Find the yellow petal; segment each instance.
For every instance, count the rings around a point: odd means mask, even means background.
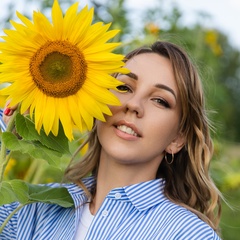
[[[44,38],[42,39],[45,41],[50,40],[54,40],[55,38],[54,32],[53,31],[53,27],[46,16],[45,16],[40,12],[36,12],[33,16],[34,25],[36,30],[38,33],[38,37]]]
[[[96,118],[100,120],[104,120],[105,119],[101,110],[96,104],[96,100],[87,93],[87,92],[83,90],[78,93],[80,96],[81,94],[81,98],[84,99],[84,103],[82,100],[82,105],[87,112],[92,115],[92,117]]]
[[[59,125],[59,116],[58,118],[59,115],[57,111],[57,108],[56,110],[56,115],[54,119],[54,124],[53,122],[52,130],[51,130],[54,136],[57,136],[58,135]]]
[[[97,102],[98,105],[102,112],[107,115],[112,116],[112,113],[108,106],[109,105],[104,104],[100,102]]]
[[[92,22],[93,16],[93,9],[89,9],[91,10],[88,12],[85,10],[82,15],[81,13],[78,18],[75,26],[79,25],[79,29],[75,28],[72,34],[73,38],[70,40],[77,44],[77,45],[83,41],[86,36],[87,32],[88,31],[90,26]],[[81,49],[83,49],[85,47],[82,45]]]
[[[43,122],[44,130],[47,135],[49,134],[53,127],[54,121],[56,117],[55,109],[56,111],[55,104],[55,99],[50,97],[49,96],[44,104],[43,102],[42,108],[46,110],[45,111],[43,115]],[[46,106],[43,105],[47,104],[46,105]]]
[[[88,75],[88,81],[91,83],[107,89],[114,89],[118,86],[123,84],[122,82],[108,74],[100,72],[90,71]]]
[[[35,122],[35,127],[38,132],[39,134],[41,129],[41,128],[43,124],[43,117],[45,109],[43,107],[44,104],[46,107],[46,97],[43,93],[42,95],[39,91],[39,95],[35,100],[35,112],[34,110],[35,116],[34,114]]]
[[[21,14],[22,13],[17,12],[17,16],[25,25],[25,26],[31,30],[35,29],[34,28],[34,25],[33,24],[28,18]]]
[[[21,113],[24,114],[28,109],[29,111],[30,106],[31,106],[36,95],[35,96],[35,91],[31,91],[31,93],[30,91],[28,95],[23,101],[22,99],[21,109]]]
[[[68,103],[70,115],[72,116],[73,122],[78,127],[80,131],[83,131],[83,127],[82,125],[80,112],[78,110],[79,108],[77,98],[76,96],[72,96],[68,97]]]
[[[93,84],[89,84],[89,82],[86,82],[82,88],[87,93],[94,99],[98,101],[99,102],[111,105],[120,105],[120,102],[118,98],[112,93],[107,89],[103,88]]]
[[[79,103],[79,109],[78,109],[81,115],[83,122],[82,120],[83,130],[84,132],[84,129],[89,130],[91,130],[93,126],[93,116],[86,110],[81,101],[81,99],[78,99]],[[85,128],[84,126],[85,124]]]
[[[63,16],[62,11],[58,2],[58,0],[54,0],[54,2],[52,10],[52,18],[54,34],[57,40],[58,39],[62,39],[63,27]]]
[[[71,116],[70,115],[67,110],[68,110],[68,106],[69,107],[65,99],[59,99],[61,100],[60,102],[63,110],[59,112],[60,121],[61,121],[64,131],[65,134],[68,139],[71,140],[73,139],[72,126]]]
[[[69,35],[71,35],[77,20],[77,14],[78,6],[78,2],[76,2],[76,3],[69,7],[69,8],[66,12],[66,13],[64,17],[63,34],[63,38],[66,39],[67,39]]]
[[[101,53],[108,52],[113,50],[121,44],[119,43],[108,43],[104,44],[95,46],[91,46],[91,48],[86,48],[88,49],[83,50],[84,54],[89,55],[87,54]],[[80,45],[79,47],[81,47]]]

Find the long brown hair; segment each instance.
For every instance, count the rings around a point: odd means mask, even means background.
[[[217,231],[220,218],[221,207],[220,202],[220,193],[216,187],[209,174],[209,167],[213,152],[213,146],[210,131],[211,125],[206,112],[203,90],[201,81],[196,68],[184,50],[172,43],[162,41],[158,41],[149,47],[142,47],[135,50],[126,55],[126,61],[139,54],[146,53],[156,53],[169,59],[171,63],[179,92],[182,109],[180,125],[180,132],[185,136],[186,140],[185,146],[175,155],[173,163],[169,164],[163,160],[157,172],[157,178],[163,177],[166,181],[165,190],[165,195],[172,201],[187,208],[196,214],[204,221]],[[66,178],[86,189],[80,180],[90,174],[97,175],[101,146],[98,140],[96,131],[93,129],[83,145],[88,144],[89,148],[87,152],[79,162],[72,162],[66,170]]]

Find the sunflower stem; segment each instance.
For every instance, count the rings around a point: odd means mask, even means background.
[[[27,202],[27,203],[19,205],[16,209],[11,212],[0,227],[0,234],[1,234],[4,228],[7,224],[10,219],[12,218],[15,213],[16,213],[22,208],[26,205],[30,204],[31,203],[33,202]]]
[[[10,157],[10,153],[7,155],[6,153],[7,151],[5,143],[2,140],[1,144],[0,161],[0,185],[3,180],[4,172],[9,161]],[[15,123],[15,119],[18,112],[19,112],[19,108],[14,111],[12,116],[11,116],[7,126],[6,132],[12,132],[14,128]],[[1,184],[0,186],[1,188]]]
[[[44,165],[42,166],[41,162],[40,162],[35,159],[33,159],[29,168],[28,169],[28,170],[24,178],[24,181],[29,182],[31,182],[33,184],[39,184],[41,179],[42,179],[43,173],[45,172],[45,168]],[[39,167],[39,164],[41,164],[41,167]]]
[[[34,159],[31,159],[31,161],[30,166],[29,166],[27,171],[25,175],[24,176],[24,181],[29,182],[31,182],[34,174],[36,171],[39,165],[38,161],[34,161]]]

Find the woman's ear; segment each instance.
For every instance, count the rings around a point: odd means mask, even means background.
[[[165,151],[170,154],[175,154],[177,153],[182,149],[186,142],[186,140],[185,136],[181,133],[180,132],[174,140],[173,138],[173,140],[167,147]]]

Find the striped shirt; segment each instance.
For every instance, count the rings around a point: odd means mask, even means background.
[[[2,132],[6,131],[6,126],[3,120],[2,119],[3,115],[3,111],[4,110],[0,109],[0,127]]]
[[[210,226],[201,220],[194,214],[188,210],[169,201],[163,194],[164,182],[162,178],[114,189],[109,192],[95,216],[88,230],[85,240],[168,240],[172,239],[185,240],[221,240]],[[66,187],[74,200],[75,208],[65,208],[52,204],[36,203],[27,205],[12,217],[0,235],[1,240],[13,239],[24,240],[68,240],[75,239],[74,237],[79,224],[83,207],[83,204],[87,202],[87,197],[82,189],[74,184],[65,184],[62,186]],[[0,223],[18,206],[18,202],[0,207]],[[94,179],[90,177],[83,180],[88,189],[95,185]],[[60,185],[55,184],[51,187],[56,187]]]
[[[3,111],[4,110],[0,109],[0,132],[5,132],[7,128],[6,124],[5,123],[2,118],[4,113],[3,112]],[[7,154],[10,152],[7,148],[6,151]],[[0,141],[0,149],[1,147],[1,139]]]

